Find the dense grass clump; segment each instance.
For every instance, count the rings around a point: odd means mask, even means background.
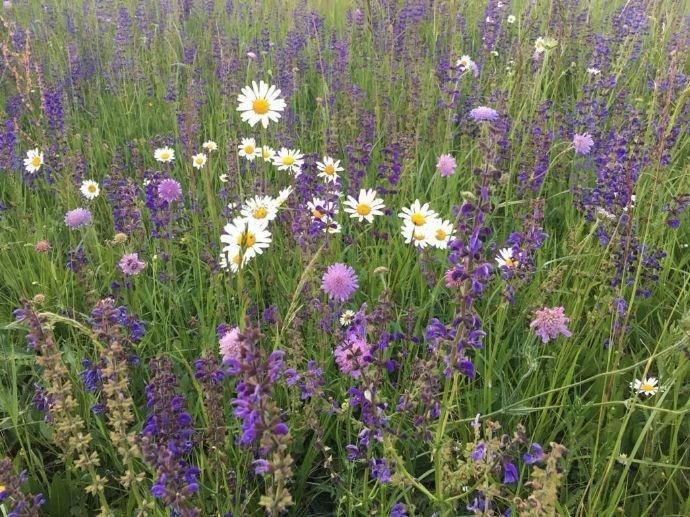
[[[22,1],[5,1],[0,14],[0,325],[0,507],[3,515],[388,515],[392,516],[519,515],[690,515],[690,215],[690,6],[687,1],[642,1],[275,0],[244,2],[212,0]]]

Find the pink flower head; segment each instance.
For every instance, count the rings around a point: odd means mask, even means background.
[[[331,298],[343,302],[347,301],[358,288],[358,278],[353,268],[341,263],[337,263],[328,267],[328,268],[322,279],[321,289]]]
[[[35,243],[34,247],[35,251],[40,253],[44,253],[48,252],[51,248],[50,242],[46,240],[39,240],[39,241]]]
[[[336,362],[343,373],[351,375],[355,379],[359,378],[361,371],[365,368],[371,357],[369,353],[369,346],[365,340],[357,338],[350,338],[337,347],[334,352]]]
[[[586,133],[582,134],[578,134],[576,133],[573,138],[573,143],[576,155],[588,155],[590,152],[594,142],[590,134]]]
[[[239,338],[240,332],[239,327],[234,327],[224,334],[221,338],[219,342],[220,353],[221,353],[224,363],[227,363],[231,360],[239,360],[242,347],[241,341]]]
[[[82,208],[78,208],[67,212],[64,218],[65,224],[72,230],[88,225],[92,218],[91,212],[87,209]]]
[[[489,107],[481,106],[471,110],[470,115],[472,119],[478,122],[487,121],[495,121],[499,116],[497,111]]]
[[[564,315],[564,307],[556,307],[554,308],[544,308],[536,311],[536,317],[530,324],[530,328],[534,327],[538,328],[535,333],[542,339],[543,343],[548,343],[549,341],[557,338],[560,333],[569,338],[572,334],[567,327],[570,319]]]
[[[159,183],[158,188],[158,197],[165,201],[169,203],[171,202],[180,201],[182,198],[182,189],[180,183],[172,179],[164,179]]]
[[[134,276],[141,272],[147,263],[139,260],[137,253],[132,253],[130,254],[125,254],[119,262],[119,267],[122,272],[126,275],[130,276]]]
[[[446,177],[453,175],[456,171],[457,165],[455,158],[449,154],[443,154],[439,156],[438,161],[436,166],[441,176]]]
[[[445,286],[450,289],[459,289],[462,285],[462,280],[454,280],[453,275],[455,268],[450,268],[452,269],[447,270],[444,276],[445,282]]]

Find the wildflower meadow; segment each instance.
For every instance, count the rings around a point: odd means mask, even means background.
[[[0,8],[0,510],[2,516],[466,516],[689,516],[690,501],[690,1],[680,0],[5,0]]]

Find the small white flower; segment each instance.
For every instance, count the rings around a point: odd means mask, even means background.
[[[340,165],[340,160],[335,160],[332,158],[324,155],[323,162],[317,162],[317,167],[319,171],[318,177],[324,178],[325,182],[331,182],[335,183],[338,178],[339,177],[337,173],[344,170]]]
[[[252,128],[259,122],[267,129],[269,121],[277,122],[286,106],[285,100],[279,98],[281,91],[273,85],[270,86],[261,80],[258,86],[254,80],[251,87],[247,86],[242,88],[242,92],[238,97],[239,106],[236,110],[241,112],[241,120],[248,122]]]
[[[356,314],[354,311],[350,310],[345,310],[342,314],[340,318],[340,322],[341,326],[346,327],[350,325],[351,325],[355,318]]]
[[[370,223],[373,222],[373,217],[377,215],[383,215],[382,209],[385,208],[383,201],[377,197],[376,191],[372,189],[361,189],[357,200],[350,195],[345,202],[345,212],[351,214],[350,218],[357,218],[360,222],[364,220]]]
[[[227,174],[222,174],[220,175],[219,176],[219,180],[223,183],[227,183],[229,178]]]
[[[239,247],[243,256],[248,255],[251,259],[256,255],[263,253],[263,250],[268,248],[272,239],[265,222],[260,222],[242,217],[235,217],[232,221],[224,227],[224,233],[220,236],[220,241],[232,247]]]
[[[416,247],[421,249],[425,248],[431,244],[431,240],[430,223],[422,226],[418,226],[408,221],[406,221],[403,226],[401,232],[407,244],[411,243]]]
[[[90,180],[84,180],[79,190],[86,199],[92,200],[99,196],[100,190],[99,185],[97,182]]]
[[[509,15],[507,18],[507,22],[508,24],[512,24],[516,21],[516,17],[513,15]]]
[[[447,249],[449,242],[453,236],[454,228],[452,223],[447,220],[435,219],[429,222],[429,228],[430,232],[429,239],[432,246],[441,249]]]
[[[275,154],[275,150],[269,146],[265,145],[261,147],[260,154],[262,158],[263,158],[265,162],[270,162],[272,161]]]
[[[250,220],[253,220],[259,222],[267,222],[277,218],[278,205],[274,199],[268,196],[257,196],[248,200],[247,200],[241,211],[242,216]]]
[[[37,172],[44,163],[44,157],[43,152],[36,148],[27,152],[27,156],[24,160],[24,165],[27,172],[32,173]]]
[[[172,148],[168,147],[160,148],[154,151],[154,158],[158,161],[164,163],[170,163],[174,161],[175,157],[175,152]]]
[[[216,142],[210,140],[208,141],[207,141],[202,144],[202,148],[209,152],[217,151],[218,147],[218,146]]]
[[[658,385],[658,380],[652,376],[648,378],[644,378],[640,380],[637,379],[630,383],[630,387],[639,394],[642,394],[648,397],[650,397],[654,395],[661,389]]]
[[[499,255],[495,259],[499,266],[500,267],[505,267],[509,269],[514,268],[518,266],[518,261],[514,259],[514,253],[512,248],[504,248],[499,250]]]
[[[195,154],[192,158],[193,167],[199,170],[203,168],[207,161],[207,155],[203,153]]]
[[[293,192],[293,190],[294,190],[292,186],[289,186],[282,190],[281,190],[275,200],[278,206],[281,206],[288,198]]]
[[[436,212],[430,209],[429,203],[421,204],[418,199],[409,207],[404,207],[398,216],[403,219],[404,224],[410,223],[415,226],[424,226],[430,221],[438,217]]]
[[[273,157],[273,164],[278,167],[278,170],[286,170],[298,177],[301,173],[301,167],[304,162],[302,153],[297,149],[289,149],[282,147]]]
[[[601,71],[598,68],[590,67],[586,69],[588,73],[593,76],[597,76],[600,75]]]
[[[261,151],[257,149],[255,139],[253,138],[242,138],[241,144],[238,147],[238,155],[245,158],[249,161],[253,161],[256,157],[261,155]]]
[[[536,54],[540,54],[546,51],[545,41],[543,37],[538,37],[536,41],[534,46]]]

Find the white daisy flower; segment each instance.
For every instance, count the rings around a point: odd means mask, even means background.
[[[218,147],[218,146],[216,142],[210,140],[208,141],[207,141],[202,144],[202,148],[209,152],[217,151]]]
[[[345,310],[341,315],[340,320],[340,324],[345,327],[351,325],[355,318],[356,314],[354,311],[350,310]]]
[[[265,145],[261,147],[260,154],[263,159],[267,162],[271,162],[272,161],[275,154],[275,150],[269,146]]]
[[[38,171],[44,163],[44,153],[37,148],[27,152],[27,156],[24,160],[24,164],[26,171],[30,173],[34,173]]]
[[[219,265],[222,269],[236,273],[239,269],[247,264],[252,257],[248,253],[242,254],[242,249],[238,246],[231,245],[223,248],[220,256]]]
[[[250,161],[252,161],[258,156],[260,156],[261,151],[257,149],[255,139],[253,138],[242,138],[241,144],[238,147],[238,155],[245,158]]]
[[[447,249],[449,242],[453,236],[454,228],[452,223],[448,220],[434,219],[428,223],[430,236],[429,239],[432,246],[441,249]]]
[[[170,163],[174,161],[175,157],[175,152],[172,148],[168,147],[160,148],[154,151],[154,158],[158,161],[164,163]]]
[[[314,199],[306,204],[311,214],[314,219],[318,219],[326,223],[330,218],[328,214],[332,214],[334,215],[338,213],[338,209],[336,204],[332,202],[327,202],[322,199],[318,198],[312,198]]]
[[[370,223],[373,222],[373,217],[379,215],[383,215],[382,209],[385,208],[383,201],[377,197],[376,191],[372,189],[361,189],[357,200],[350,195],[345,202],[345,212],[351,214],[350,218],[357,218],[360,222],[364,220]]]
[[[268,196],[257,196],[248,200],[247,200],[241,211],[242,216],[250,220],[258,222],[266,222],[271,221],[277,217],[278,205],[274,199]]]
[[[418,199],[410,206],[402,208],[402,212],[397,215],[403,219],[404,224],[409,223],[415,226],[424,226],[431,220],[439,218],[435,211],[431,210],[428,203],[422,205]]]
[[[513,268],[518,266],[518,261],[514,259],[514,253],[512,248],[504,248],[499,250],[499,254],[495,259],[499,266],[500,267]]]
[[[288,198],[293,192],[294,190],[292,186],[285,187],[287,188],[281,190],[275,200],[278,206],[281,206]]]
[[[203,153],[200,153],[193,156],[192,155],[192,159],[193,167],[199,170],[203,168],[207,161],[207,155]]]
[[[600,75],[601,71],[598,68],[590,67],[586,70],[590,75],[595,76],[596,76]]]
[[[630,387],[639,394],[643,394],[649,397],[656,394],[660,389],[658,385],[658,380],[654,377],[648,377],[650,378],[637,379],[633,382],[630,383]]]
[[[90,180],[84,180],[79,190],[86,199],[92,200],[99,196],[100,192],[99,184],[97,182]]]
[[[242,217],[236,217],[224,227],[224,233],[220,238],[221,242],[231,246],[235,246],[240,248],[243,256],[248,255],[251,259],[256,255],[263,253],[263,250],[268,248],[271,242],[271,234],[268,230],[265,222],[260,222]]]
[[[322,177],[327,182],[331,182],[335,183],[339,176],[336,172],[342,172],[344,169],[340,165],[340,160],[335,160],[332,158],[324,155],[323,162],[317,162],[317,167],[319,171],[318,177]]]
[[[534,49],[535,47],[535,52],[536,54],[540,54],[544,52],[546,50],[545,41],[543,37],[538,37],[535,42]]]
[[[248,122],[252,128],[260,121],[264,128],[267,128],[269,121],[277,122],[286,106],[285,101],[279,97],[281,91],[273,85],[270,86],[263,81],[257,85],[255,81],[252,81],[252,87],[247,86],[242,88],[242,92],[238,97],[239,106],[236,110],[241,112],[241,120]]]
[[[431,239],[432,235],[430,230],[431,228],[430,224],[418,226],[408,221],[403,224],[401,232],[404,238],[406,243],[413,243],[414,246],[421,249],[425,248],[431,244]]]
[[[229,179],[229,178],[227,174],[223,174],[219,175],[219,180],[223,183],[227,183]]]
[[[282,147],[273,157],[273,164],[278,167],[278,170],[286,170],[298,176],[301,174],[301,166],[304,164],[303,155],[298,149],[289,149]]]
[[[326,223],[326,228],[325,226],[324,232],[331,234],[341,233],[341,225],[335,221],[331,220]]]
[[[516,17],[513,15],[509,15],[507,18],[507,22],[508,24],[512,24],[516,21]]]

